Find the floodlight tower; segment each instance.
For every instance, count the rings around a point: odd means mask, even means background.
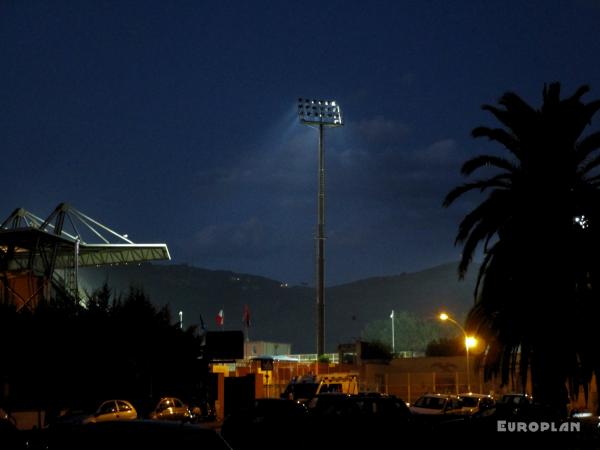
[[[324,268],[325,262],[324,253],[325,229],[325,181],[324,158],[324,128],[340,127],[343,125],[340,107],[335,101],[298,98],[298,112],[301,124],[308,125],[319,129],[318,153],[318,183],[317,216],[316,255],[316,292],[317,314],[317,357],[325,353],[324,326],[324,278],[325,272]]]

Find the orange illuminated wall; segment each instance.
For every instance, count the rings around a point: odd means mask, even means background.
[[[42,297],[48,294],[48,283],[45,283],[43,277],[37,276],[31,273],[24,273],[16,274],[12,273],[0,278],[0,284],[2,288],[2,295],[5,300],[16,305],[17,309],[27,308],[34,309],[37,305]]]

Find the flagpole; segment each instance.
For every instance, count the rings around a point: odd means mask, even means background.
[[[394,316],[394,311],[393,309],[390,316],[392,323],[392,353],[394,356],[395,352],[395,343]]]

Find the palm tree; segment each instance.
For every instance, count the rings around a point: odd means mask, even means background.
[[[534,398],[557,408],[564,408],[567,400],[566,381],[578,389],[579,383],[589,382],[593,370],[599,368],[591,345],[595,319],[599,316],[600,258],[594,254],[600,243],[600,177],[596,170],[600,165],[600,131],[581,138],[584,130],[600,107],[600,100],[585,104],[580,99],[590,89],[583,85],[569,98],[560,100],[560,84],[554,83],[544,87],[542,107],[537,111],[514,93],[505,93],[499,101],[500,107],[484,105],[483,109],[490,112],[504,128],[477,127],[472,132],[473,138],[485,137],[502,145],[505,155],[479,155],[463,163],[462,172],[467,177],[478,171],[485,171],[487,177],[461,185],[449,192],[444,202],[446,207],[465,194],[475,190],[489,193],[486,199],[465,216],[459,226],[455,242],[463,246],[458,276],[464,276],[478,248],[483,247],[483,258],[474,292],[475,304],[467,318],[467,327],[486,339],[488,346],[485,361],[486,376],[500,373],[503,382],[507,383],[510,373],[518,372],[524,387],[530,368]]]

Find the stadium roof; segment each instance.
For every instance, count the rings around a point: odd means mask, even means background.
[[[171,259],[167,245],[163,243],[155,243],[141,244],[132,242],[127,235],[122,235],[64,203],[60,203],[46,220],[44,220],[22,208],[16,209],[0,226],[0,251],[11,260],[9,270],[13,270],[26,267],[32,252],[40,253],[44,249],[53,253],[55,269],[68,268],[74,265],[74,256],[77,252],[79,267],[136,263]]]

